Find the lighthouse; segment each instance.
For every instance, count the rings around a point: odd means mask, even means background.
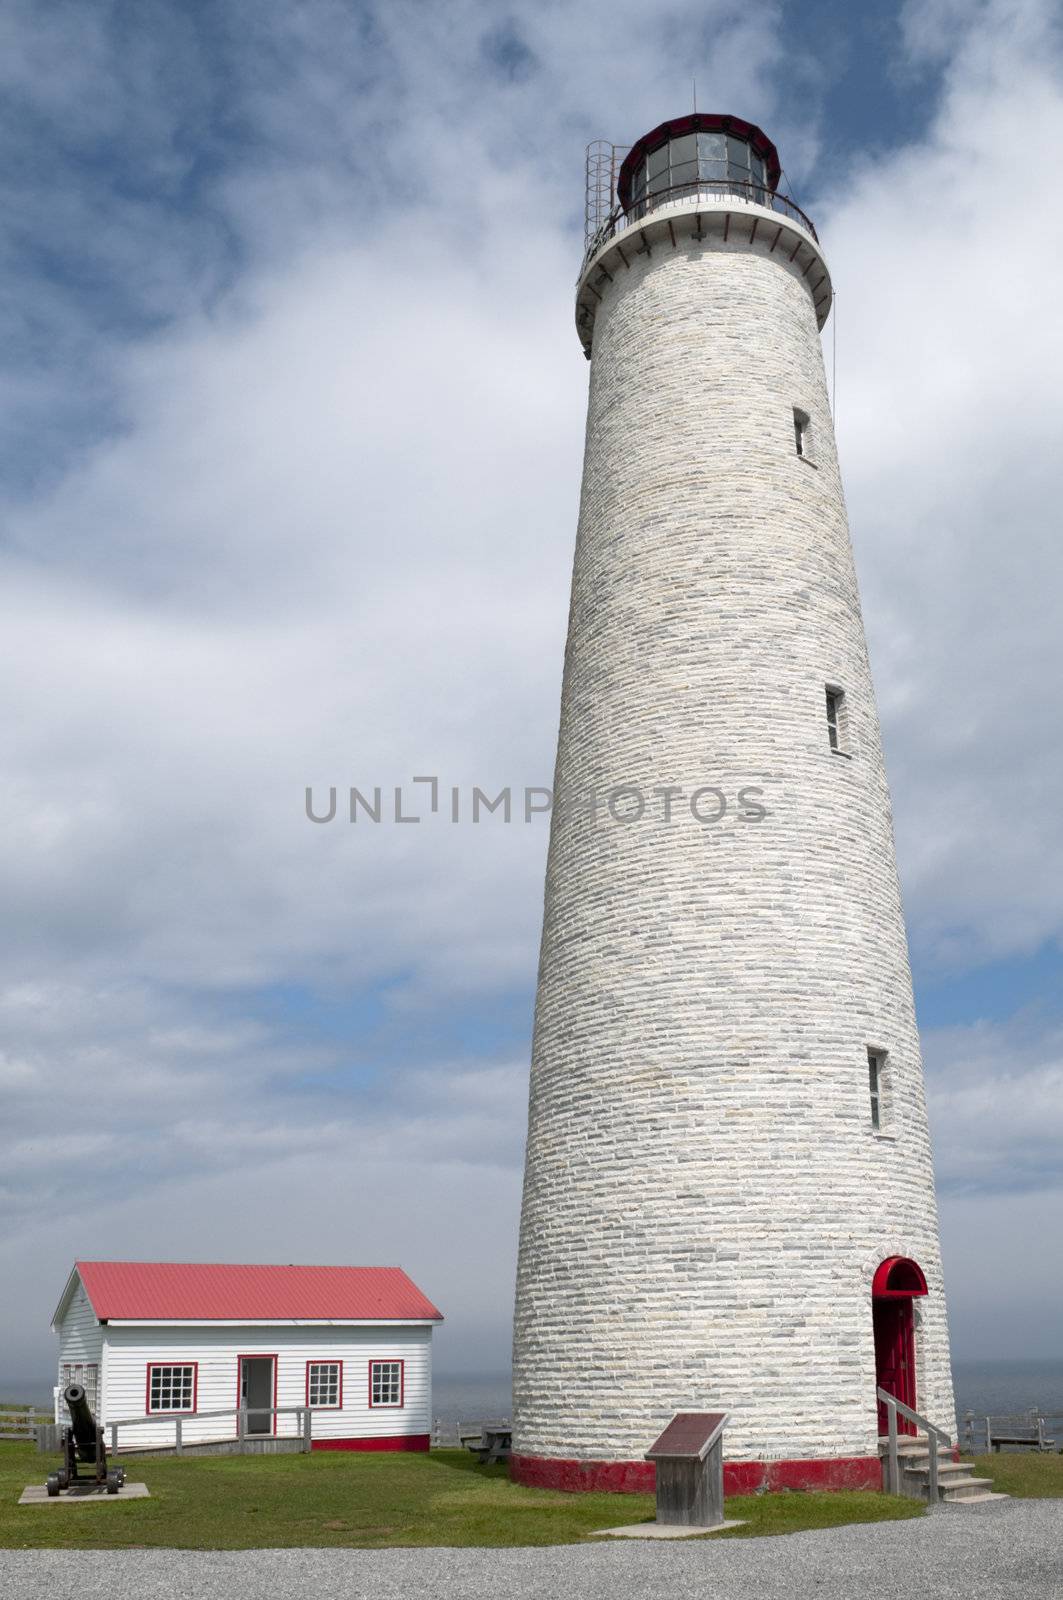
[[[777,149],[759,128],[734,116],[696,114],[662,123],[625,153],[598,144],[589,155],[587,250],[578,279],[575,326],[591,366],[585,452],[564,673],[533,1044],[515,1315],[513,1474],[523,1482],[559,1487],[646,1488],[654,1481],[643,1453],[677,1411],[727,1411],[726,1486],[880,1487],[881,1389],[951,1433],[954,1411],[929,1128],[888,790],[820,340],[833,301],[830,273],[812,221],[783,193]]]

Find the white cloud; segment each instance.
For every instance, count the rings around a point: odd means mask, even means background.
[[[1063,787],[1062,747],[1050,736],[1063,663],[1056,599],[1063,576],[1058,530],[1063,401],[1055,375],[1063,356],[1063,330],[1053,264],[1063,245],[1063,216],[1033,151],[1054,148],[1063,136],[1063,81],[1047,6],[984,5],[956,32],[940,105],[926,140],[869,165],[822,207],[822,228],[838,287],[838,432],[896,807],[900,857],[917,951],[945,968],[1031,949],[1063,933],[1063,823],[1057,797]]]
[[[53,1204],[35,1222],[30,1251],[25,1238],[0,1240],[0,1269],[6,1283],[18,1282],[21,1313],[3,1329],[3,1373],[47,1384],[55,1347],[47,1326],[73,1257],[345,1262],[402,1265],[447,1318],[437,1337],[436,1363],[441,1371],[502,1371],[508,1364],[515,1238],[519,1208],[519,1175],[512,1166],[470,1165],[460,1161],[412,1162],[401,1147],[385,1158],[359,1155],[348,1132],[346,1148],[334,1153],[297,1150],[280,1160],[272,1149],[251,1154],[246,1167],[219,1165],[190,1182],[170,1179],[144,1188],[109,1193],[74,1215],[57,1216]]]
[[[1018,1017],[1005,1024],[979,1023],[934,1031],[923,1037],[939,1187],[963,1194],[1039,1190],[1063,1185],[1063,1027]]]
[[[1051,1268],[1058,1254],[1057,1242],[1063,1234],[1063,1187],[1024,1193],[944,1196],[940,1209],[943,1258],[954,1358],[971,1361],[990,1360],[1004,1355],[1026,1359],[1059,1361],[1059,1330],[1063,1323],[1063,1277]],[[1036,1392],[1036,1379],[1030,1380],[1034,1387],[1025,1404],[1045,1404],[1045,1396]]]

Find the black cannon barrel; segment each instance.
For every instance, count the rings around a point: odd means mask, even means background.
[[[73,1436],[79,1447],[91,1446],[94,1454],[96,1438],[96,1422],[88,1402],[85,1389],[77,1383],[71,1383],[65,1388],[63,1397],[71,1418],[71,1429]]]

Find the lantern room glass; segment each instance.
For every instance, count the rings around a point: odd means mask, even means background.
[[[641,162],[632,179],[629,215],[640,217],[667,199],[680,200],[705,188],[714,188],[762,203],[769,203],[769,194],[763,160],[746,141],[731,134],[699,132],[681,135],[656,147]]]

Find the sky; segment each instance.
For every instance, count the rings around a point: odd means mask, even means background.
[[[52,1381],[50,1317],[74,1257],[400,1263],[445,1312],[437,1369],[493,1373],[506,1369],[547,819],[449,822],[449,792],[551,783],[588,378],[573,322],[587,140],[627,143],[692,102],[758,122],[779,147],[790,190],[817,225],[838,293],[824,348],[889,769],[935,1144],[954,1355],[968,1359],[1057,1355],[1063,1333],[1063,1170],[1063,810],[1060,468],[1063,216],[1054,153],[1063,146],[1063,40],[1048,0],[931,0],[858,9],[834,0],[410,4],[410,0],[8,1],[1,13],[3,282],[0,387],[0,816],[0,1385]],[[308,822],[305,787],[383,790],[382,822]],[[394,821],[394,787],[421,823]]]

